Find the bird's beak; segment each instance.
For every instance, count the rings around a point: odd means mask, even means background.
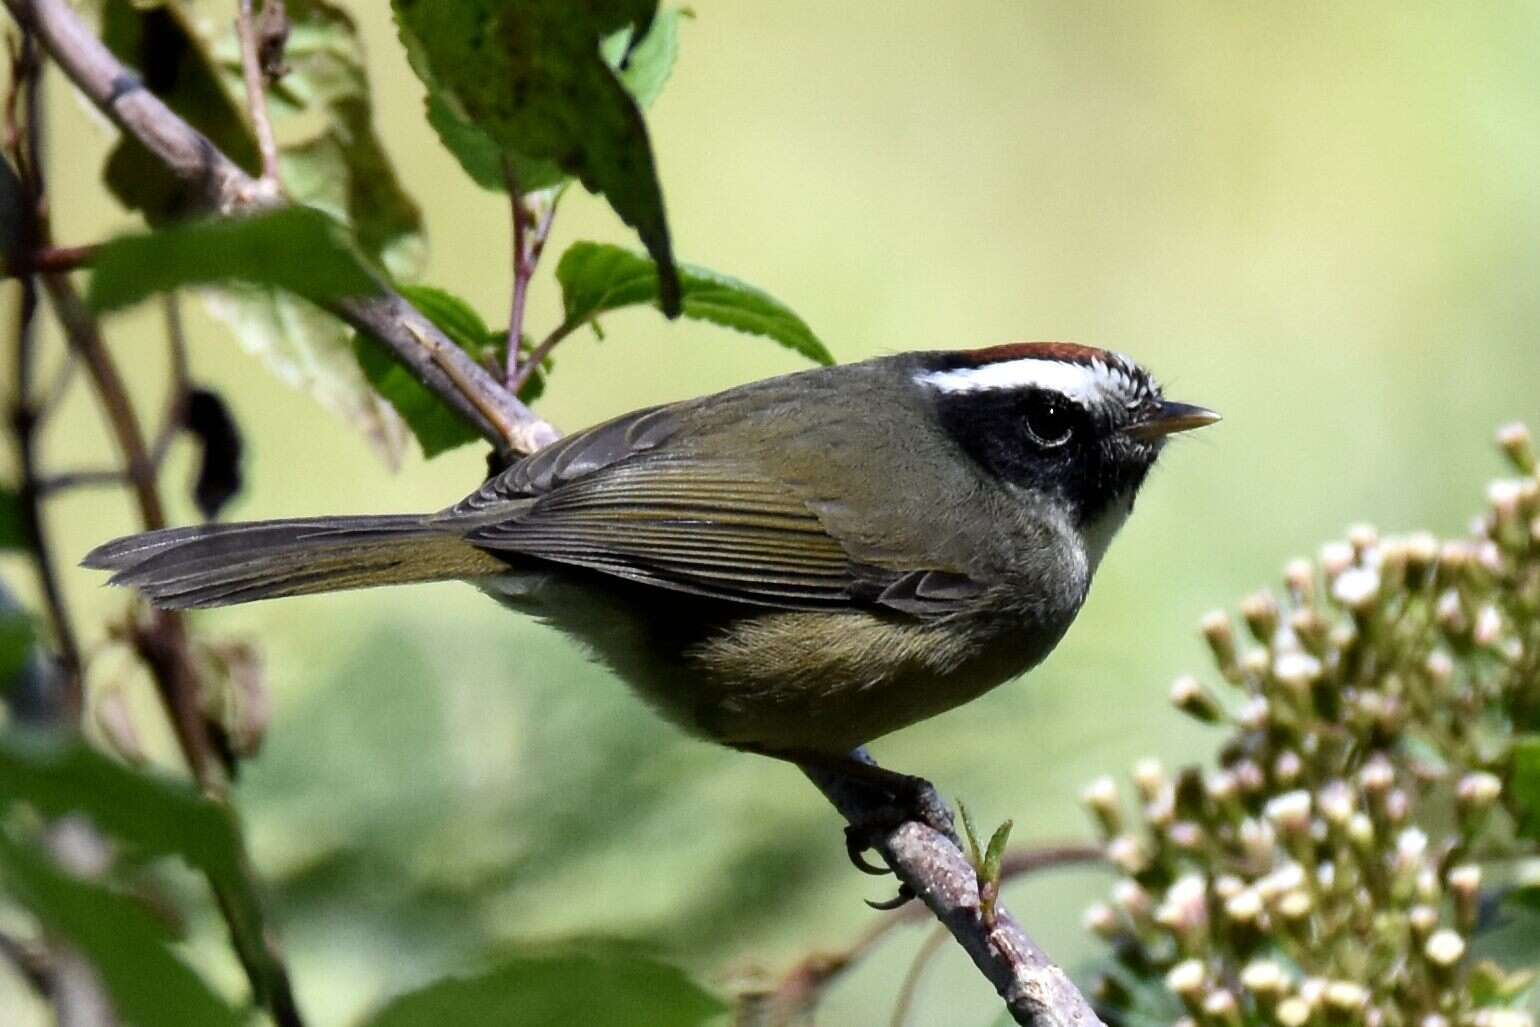
[[[1161,403],[1145,418],[1127,428],[1127,434],[1146,440],[1158,439],[1171,434],[1187,431],[1215,423],[1221,420],[1221,415],[1211,410],[1195,405],[1167,401]]]

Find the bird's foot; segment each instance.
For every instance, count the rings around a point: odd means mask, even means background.
[[[843,786],[862,793],[861,813],[852,819],[845,832],[846,850],[851,863],[864,874],[881,875],[892,872],[889,868],[870,861],[866,855],[869,851],[881,853],[884,840],[906,822],[918,822],[936,831],[960,846],[951,811],[930,783],[923,778],[887,770],[875,764],[862,748],[846,756],[836,756],[823,753],[757,751],[795,763],[822,785],[823,781],[836,780]],[[914,898],[914,892],[904,883],[893,900],[882,903],[867,903],[877,909],[894,909]]]

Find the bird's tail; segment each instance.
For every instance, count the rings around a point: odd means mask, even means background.
[[[496,573],[506,565],[423,516],[392,515],[281,520],[174,528],[125,537],[100,546],[84,557],[83,566],[115,572],[109,583],[137,588],[156,606],[169,609],[223,606],[270,598],[396,584],[458,579]]]

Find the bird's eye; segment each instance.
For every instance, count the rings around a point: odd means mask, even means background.
[[[1075,426],[1075,413],[1070,402],[1055,393],[1038,391],[1032,394],[1028,399],[1025,412],[1025,424],[1034,441],[1044,448],[1058,447],[1069,441]]]

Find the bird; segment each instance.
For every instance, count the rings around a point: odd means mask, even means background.
[[[456,579],[571,635],[667,720],[706,740],[803,764],[858,768],[850,754],[868,742],[966,703],[1033,668],[1055,648],[1085,601],[1093,575],[1170,436],[1219,421],[1211,409],[1167,400],[1153,376],[1125,355],[1081,344],[1036,341],[978,349],[909,352],[778,376],[698,398],[637,410],[560,439],[510,465],[452,507],[421,515],[330,516],[179,527],[129,536],[99,546],[82,561],[165,609],[204,608],[337,590]]]

